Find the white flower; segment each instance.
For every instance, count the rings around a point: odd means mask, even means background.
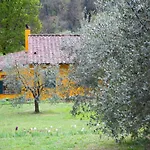
[[[48,130],[48,134],[49,133],[52,131]]]
[[[58,131],[57,127],[56,129],[56,133]]]
[[[99,124],[98,122],[97,126],[101,125]]]
[[[71,125],[72,128],[76,128],[76,125]]]
[[[83,128],[81,129],[82,133],[85,129]]]
[[[47,128],[44,129],[47,130]]]
[[[53,128],[53,126],[50,126],[50,128]]]
[[[36,130],[36,127],[34,127],[34,130]]]
[[[30,128],[31,132],[33,129],[34,128]]]

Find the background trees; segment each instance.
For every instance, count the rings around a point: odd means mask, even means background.
[[[79,0],[71,0],[68,6],[67,18],[68,22],[68,28],[72,31],[78,30],[76,29],[80,27],[80,21],[82,17],[81,11],[82,13],[81,8],[81,1]]]
[[[43,27],[42,28],[42,32],[45,33],[52,33],[61,32],[66,29],[66,18],[63,17],[66,15],[67,8],[67,4],[66,1],[62,0],[46,0],[48,1],[41,0],[41,3],[42,7],[40,11],[40,19],[42,22]]]
[[[150,14],[149,8],[150,4],[148,0],[144,2],[142,1],[128,1],[124,0],[118,3],[114,1],[102,1],[105,7],[99,6],[99,14],[93,23],[84,25],[81,30],[82,35],[81,45],[80,49],[74,49],[73,52],[77,54],[76,61],[77,63],[75,72],[73,78],[81,85],[94,89],[87,95],[91,97],[91,100],[83,97],[81,99],[78,97],[73,108],[72,114],[81,114],[79,113],[87,114],[91,113],[89,125],[95,126],[96,131],[100,130],[109,135],[114,137],[117,141],[122,139],[126,136],[130,134],[134,137],[150,135],[150,113],[149,109],[150,105],[149,94],[150,87],[149,72],[150,68],[149,63],[150,53],[149,48],[150,30],[149,26]],[[101,4],[102,0],[98,2]]]
[[[42,22],[43,27],[42,30],[43,33],[56,33],[60,32],[71,31],[75,32],[79,29],[81,25],[81,21],[83,18],[88,19],[89,14],[92,15],[92,12],[95,12],[96,10],[94,3],[97,0],[45,0],[41,0],[42,7],[40,13],[40,19]],[[86,15],[83,15],[84,14]]]
[[[41,27],[40,21],[38,17],[40,6],[39,0],[29,0],[31,1],[25,0],[12,0],[14,1],[8,0],[1,0],[0,3],[0,52],[5,53],[13,52],[16,51],[23,50],[24,42],[24,33],[25,25],[28,24],[31,26],[33,34],[39,31]]]

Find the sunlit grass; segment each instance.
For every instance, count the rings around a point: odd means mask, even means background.
[[[7,105],[0,104],[0,149],[9,150],[34,150],[32,149],[41,150],[99,150],[143,150],[143,146],[134,144],[130,142],[119,145],[114,142],[115,141],[104,136],[100,139],[99,135],[93,132],[94,131],[86,126],[88,120],[80,120],[71,116],[70,112],[72,104],[70,103],[63,103],[55,104],[51,105],[50,103],[44,103],[40,104],[40,108],[41,112],[40,114],[33,114],[34,108],[33,104],[27,104],[23,105],[19,108],[13,107],[7,103]],[[18,128],[16,131],[16,126]]]

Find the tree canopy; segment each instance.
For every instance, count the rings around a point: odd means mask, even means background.
[[[7,53],[22,50],[24,49],[24,35],[25,25],[27,24],[31,26],[33,34],[39,31],[41,27],[41,24],[39,18],[40,3],[39,0],[29,0],[31,1],[25,0],[0,0],[0,52],[3,53]]]
[[[42,95],[48,95],[49,100],[51,94],[51,98],[56,95],[55,90],[51,90],[48,88],[55,88],[56,77],[58,74],[58,66],[52,67],[53,66],[48,66],[45,68],[41,65],[37,64],[33,64],[32,67],[32,68],[28,65],[23,65],[16,62],[16,63],[13,67],[12,65],[8,63],[5,68],[5,73],[6,71],[7,75],[4,79],[5,91],[10,94],[14,93],[22,95],[20,95],[11,101],[14,102],[20,103],[28,100],[33,99],[35,108],[34,111],[35,113],[39,113],[40,112],[39,105]]]
[[[77,32],[81,25],[81,21],[83,18],[88,19],[89,13],[90,15],[93,14],[91,13],[96,11],[96,6],[95,8],[94,2],[97,0],[41,0],[42,10],[41,8],[40,14],[40,18],[42,22],[43,27],[42,30],[43,33],[55,33],[69,31]]]
[[[76,59],[75,61],[77,64],[72,76],[74,80],[83,86],[90,88],[90,93],[85,96],[87,97],[77,97],[73,109],[72,114],[78,114],[83,113],[83,115],[87,114],[90,119],[89,125],[94,126],[97,131],[102,131],[110,136],[113,136],[116,140],[120,140],[131,134],[134,137],[149,135],[150,131],[150,93],[149,95],[150,87],[149,73],[150,67],[149,63],[150,61],[150,28],[149,24],[150,18],[150,9],[149,11],[150,4],[149,0],[144,1],[140,0],[136,1],[128,0],[130,1],[122,0],[121,2],[113,1],[98,1],[99,14],[93,23],[83,25],[80,32],[82,36],[81,41],[81,47],[72,50],[72,53],[76,53]]]

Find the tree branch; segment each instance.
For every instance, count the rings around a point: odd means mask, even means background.
[[[135,16],[136,16],[140,23],[146,30],[147,32],[148,30],[146,26],[146,24],[144,25],[140,19],[140,18],[137,13],[136,13],[134,9],[128,1],[125,2],[129,5],[129,6],[133,12]],[[131,0],[131,1],[132,1],[133,0]]]
[[[19,71],[17,63],[15,61],[15,64],[18,76],[20,80],[24,86],[26,90],[30,90],[31,91],[33,95],[35,95],[35,91],[30,87],[29,87],[25,78],[23,75],[21,75],[20,71]]]

